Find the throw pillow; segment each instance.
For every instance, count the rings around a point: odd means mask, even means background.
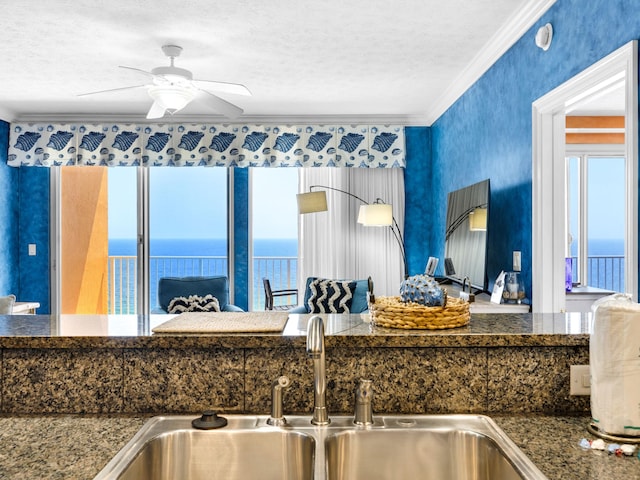
[[[309,285],[310,295],[307,302],[307,307],[310,313],[349,313],[350,311],[356,285],[356,281],[321,279],[315,279]]]
[[[12,295],[2,296],[0,298],[0,314],[13,314],[13,307],[16,299],[15,295],[11,294]]]
[[[192,312],[219,312],[220,310],[219,302],[217,298],[210,294],[203,297],[196,295],[192,295],[188,297],[176,297],[171,300],[168,306],[168,313],[175,314],[175,313]]]

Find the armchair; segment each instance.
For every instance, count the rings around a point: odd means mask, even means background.
[[[368,312],[368,305],[367,294],[370,290],[371,278],[366,279],[355,280],[356,286],[353,295],[350,311],[350,313],[361,313]],[[308,306],[308,301],[311,296],[311,291],[309,287],[311,283],[319,277],[308,277],[306,281],[304,293],[304,300],[302,304],[290,310],[289,313],[306,314],[311,312]]]
[[[229,291],[228,278],[225,276],[211,276],[207,277],[199,276],[193,276],[191,277],[164,277],[159,279],[158,286],[158,301],[159,307],[153,309],[152,313],[167,313],[169,304],[171,300],[177,297],[187,297],[191,295],[205,296],[209,294],[213,295],[218,300],[221,311],[230,312],[243,312],[241,308],[229,303]]]

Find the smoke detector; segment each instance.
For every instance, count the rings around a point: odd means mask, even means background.
[[[547,22],[547,24],[539,28],[537,32],[535,37],[535,41],[536,45],[544,51],[548,50],[551,44],[553,35],[553,29],[551,24]]]

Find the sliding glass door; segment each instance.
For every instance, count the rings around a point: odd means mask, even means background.
[[[150,240],[149,273],[150,305],[152,310],[158,306],[157,297],[158,280],[163,277],[207,276],[228,275],[227,236],[227,168],[190,167],[182,168],[149,167],[149,232]]]
[[[230,176],[227,168],[188,167],[182,168],[152,167],[93,167],[54,167],[52,234],[54,249],[53,265],[60,265],[53,276],[53,313],[112,314],[140,314],[158,308],[157,290],[159,278],[166,277],[207,276],[230,276],[228,250],[233,239],[228,237]],[[249,185],[236,186],[245,193],[249,190],[252,203],[249,209],[253,255],[240,260],[250,272],[249,284],[239,287],[249,292],[249,309],[264,310],[263,277],[269,278],[273,289],[296,288],[298,267],[297,248],[298,239],[295,195],[298,190],[298,168],[253,168]]]
[[[253,291],[252,310],[263,310],[265,306],[265,292],[262,279],[267,277],[273,290],[288,289],[295,289],[297,282],[298,246],[298,218],[296,198],[298,191],[298,168],[252,168],[251,176],[252,208],[251,206],[252,228],[253,271],[252,280]],[[286,304],[296,301],[295,297],[281,297],[274,299],[275,305]]]

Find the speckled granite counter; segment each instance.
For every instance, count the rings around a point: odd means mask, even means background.
[[[116,347],[131,348],[183,346],[187,345],[220,346],[251,348],[303,345],[307,322],[311,315],[291,315],[281,334],[267,333],[236,333],[201,335],[152,334],[152,328],[175,316],[171,315],[152,315],[148,317],[132,315],[0,315],[0,348],[107,348]],[[532,345],[559,346],[588,345],[590,314],[565,313],[561,314],[473,314],[468,326],[443,330],[406,330],[377,327],[371,324],[368,314],[336,315],[323,315],[328,346],[379,347],[415,347],[528,346]]]
[[[310,407],[312,386],[311,361],[305,354],[305,338],[308,315],[292,315],[281,334],[153,335],[151,329],[171,316],[103,316],[63,315],[58,317],[36,316],[0,316],[0,344],[2,368],[0,412],[14,414],[61,413],[121,413],[132,414],[193,412],[212,407],[230,413],[266,413],[272,380],[285,373],[294,381],[284,402],[288,412],[305,413]],[[589,314],[474,314],[467,327],[437,331],[408,331],[375,327],[362,315],[325,315],[328,378],[330,387],[328,402],[332,412],[350,413],[355,383],[363,377],[372,379],[377,388],[374,410],[387,413],[514,413],[589,414],[588,397],[569,396],[569,365],[588,364]]]
[[[30,416],[26,417],[0,417],[0,478],[77,479],[92,479],[142,425],[148,417],[130,416],[56,416],[50,417]],[[635,457],[620,458],[601,452],[581,449],[578,444],[581,438],[591,438],[585,429],[587,417],[561,417],[530,415],[496,415],[492,417],[498,424],[550,480],[628,480],[640,478],[640,461]]]

